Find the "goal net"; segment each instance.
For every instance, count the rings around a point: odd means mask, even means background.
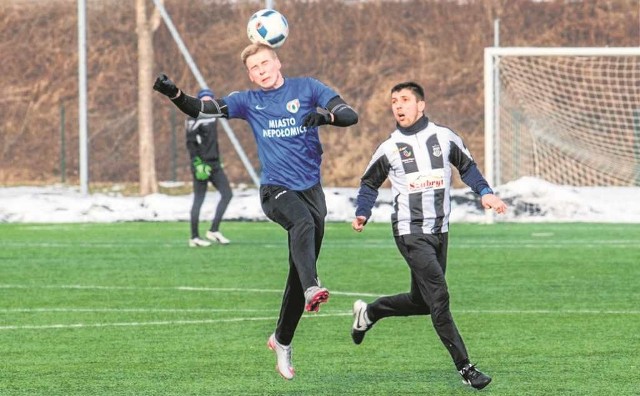
[[[538,177],[554,184],[580,186],[640,186],[640,47],[610,48],[506,48],[494,47],[485,49],[485,171],[487,179],[498,185],[526,176]]]

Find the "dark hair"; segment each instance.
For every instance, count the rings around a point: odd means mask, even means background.
[[[404,89],[409,89],[416,97],[420,101],[425,101],[424,89],[419,84],[409,81],[411,82],[406,82],[400,83],[396,85],[391,89],[391,93],[399,92]]]

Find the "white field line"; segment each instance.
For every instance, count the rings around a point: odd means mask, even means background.
[[[0,314],[19,313],[53,313],[57,312],[84,313],[244,313],[267,312],[271,311],[275,313],[279,312],[279,308],[269,309],[219,309],[215,308],[207,309],[176,309],[148,308],[11,308],[9,309],[0,309]]]
[[[22,285],[0,284],[0,289],[68,289],[91,290],[162,290],[193,291],[198,292],[275,293],[281,294],[283,290],[265,289],[219,288],[182,286],[172,287],[145,287],[121,286],[77,285]],[[210,324],[228,322],[257,321],[264,320],[277,321],[277,316],[261,318],[247,318],[241,317],[221,319],[198,320],[188,321],[183,320],[173,321],[130,322],[119,323],[69,324],[0,326],[0,330],[18,330],[55,329],[101,327],[150,326],[200,324]],[[104,312],[157,313],[161,312],[170,313],[195,313],[222,312],[247,313],[260,311],[265,313],[265,310],[217,309],[187,309],[183,310],[175,309],[97,309],[61,308],[17,308],[15,309],[0,309],[0,313],[21,313],[74,312]],[[332,295],[372,297],[378,297],[380,294],[331,291]],[[331,314],[317,314],[310,317],[337,316],[349,316],[353,314],[349,311]]]
[[[87,324],[81,323],[69,324],[31,325],[12,325],[0,326],[0,330],[29,330],[52,329],[121,327],[183,325],[195,325],[251,321],[274,321],[278,319],[275,315],[268,317],[241,317],[199,320],[181,320],[134,322],[95,323]],[[11,309],[0,309],[0,313],[49,313],[53,312],[100,313],[112,312],[117,313],[209,313],[224,312],[241,313],[264,312],[270,310],[243,309],[175,309],[136,308],[15,308]],[[71,289],[94,290],[170,290],[206,292],[271,293],[282,293],[282,290],[266,289],[220,288],[177,286],[179,287],[148,287],[144,288],[129,286],[66,285],[18,285],[0,284],[0,289]],[[555,315],[577,314],[582,315],[640,315],[640,310],[454,310],[454,313],[463,314],[483,314],[518,315],[522,314]],[[351,311],[344,311],[320,314],[303,315],[303,318],[347,316],[352,315]],[[381,294],[332,291],[332,295],[377,297]]]
[[[54,313],[58,312],[62,313],[66,312],[75,313],[241,313],[268,312],[270,311],[275,313],[279,312],[279,308],[269,309],[171,309],[146,308],[70,308],[22,308],[0,309],[0,314],[21,313]],[[515,309],[493,310],[470,310],[454,310],[451,312],[462,314],[497,314],[506,315],[535,314],[550,315],[559,314],[563,315],[572,314],[580,314],[595,315],[599,314],[616,315],[640,315],[640,310],[604,310],[582,309],[569,309],[551,310],[537,309],[523,310]],[[352,315],[351,311],[335,311],[328,314],[310,314],[314,317]],[[241,318],[236,318],[233,320],[244,320]],[[248,318],[247,320],[258,320],[256,319]]]
[[[261,321],[276,321],[278,317],[274,317],[234,318],[217,319],[201,320],[184,320],[162,321],[136,322],[93,323],[89,324],[80,323],[72,324],[31,325],[0,326],[0,331],[5,330],[31,330],[54,329],[100,328],[109,327],[130,327],[153,326],[182,325],[194,325],[238,322]],[[331,314],[323,314],[303,315],[303,318],[332,317],[339,316],[350,316],[353,314],[350,311]]]
[[[278,319],[275,317],[242,317],[204,320],[178,320],[164,321],[130,322],[96,323],[87,324],[83,323],[67,324],[33,325],[16,325],[0,326],[0,331],[13,330],[32,330],[65,329],[100,328],[113,327],[133,327],[156,326],[196,325],[241,322],[258,321],[274,321]],[[640,315],[640,311],[634,310],[626,311],[618,310],[604,311],[592,310],[560,310],[556,311],[550,310],[457,310],[453,313],[460,314],[489,314],[494,315],[498,314],[515,315],[525,314],[550,315],[583,314],[590,315],[600,315],[604,314],[613,315]],[[344,311],[335,313],[321,314],[303,315],[303,319],[327,317],[352,316],[352,311]]]
[[[145,287],[123,286],[78,285],[26,285],[4,284],[0,284],[0,289],[68,289],[93,290],[172,290],[185,291],[208,292],[223,292],[246,293],[273,293],[282,294],[284,290],[276,289],[258,289],[236,288],[223,288],[201,287],[180,286],[172,287]],[[332,295],[352,296],[371,297],[377,297],[382,295],[378,293],[344,292],[330,290]]]

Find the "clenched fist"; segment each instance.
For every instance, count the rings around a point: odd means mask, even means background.
[[[176,86],[174,82],[168,78],[165,74],[160,74],[156,79],[154,84],[153,89],[168,97],[172,99],[178,96],[179,90]]]

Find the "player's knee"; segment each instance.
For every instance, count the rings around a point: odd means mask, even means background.
[[[305,233],[310,232],[308,233],[314,232],[315,226],[313,219],[310,215],[308,216],[301,216],[295,219],[293,223],[292,230],[293,230],[299,233]]]

